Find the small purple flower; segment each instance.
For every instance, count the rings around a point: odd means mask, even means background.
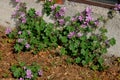
[[[73,32],[70,32],[67,36],[69,39],[73,37],[75,34],[74,30]]]
[[[27,68],[26,73],[26,78],[31,79],[33,76],[31,70],[28,70]]]
[[[65,12],[66,8],[64,7],[62,7],[59,12],[60,17],[61,16],[64,16],[65,14]]]
[[[26,43],[25,46],[28,50],[30,48],[30,44]]]
[[[15,10],[12,14],[12,17],[15,17],[17,13]]]
[[[41,70],[39,70],[38,73],[39,76],[42,76],[43,75],[43,71]]]
[[[86,11],[86,15],[90,15],[92,11],[93,10],[89,7],[87,7],[85,11]]]
[[[77,19],[78,18],[74,17],[72,18],[71,19],[72,23],[73,22],[77,20]]]
[[[60,16],[58,12],[55,14],[56,19],[57,18],[61,17]]]
[[[24,80],[24,78],[19,78],[19,80]]]
[[[88,22],[84,22],[81,26],[82,28],[86,28],[88,24]]]
[[[22,23],[26,23],[26,18],[24,16],[22,19],[21,17]]]
[[[12,32],[11,28],[7,27],[5,33],[6,34],[10,34]]]
[[[60,25],[63,25],[65,23],[64,19],[60,19],[58,20]]]
[[[105,44],[109,45],[109,40],[107,40],[106,39]]]
[[[19,31],[18,34],[22,34],[22,31]]]
[[[25,40],[20,38],[16,41],[19,43],[23,42]]]
[[[96,21],[94,21],[95,26],[98,26],[99,22],[97,19]]]
[[[65,12],[66,8],[67,7],[62,7],[60,10],[64,12]]]
[[[18,4],[15,9],[16,9],[17,12],[20,8]]]
[[[80,31],[78,34],[77,32],[77,37],[81,37],[83,35]]]
[[[86,16],[86,22],[92,21],[93,19],[90,15],[88,16]]]
[[[20,12],[20,17],[24,18],[25,17],[25,13],[24,12]]]
[[[115,4],[115,6],[114,10],[119,11],[120,9],[120,4]]]
[[[82,21],[84,19],[82,18],[84,17],[80,16],[78,17],[79,21]]]
[[[56,4],[55,4],[51,6],[51,10],[55,10],[56,6]]]
[[[15,2],[20,2],[22,0],[15,0]]]
[[[40,11],[36,11],[35,14],[38,16],[42,16],[42,13]]]
[[[31,75],[32,74],[31,70],[27,69],[26,71],[26,75]]]

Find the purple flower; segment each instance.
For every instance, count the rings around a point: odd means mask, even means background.
[[[19,31],[18,34],[22,34],[22,31]]]
[[[21,39],[21,38],[16,41],[19,43],[20,43],[24,41],[24,39]]]
[[[86,16],[86,22],[92,21],[93,19],[90,15],[88,16]]]
[[[79,21],[82,21],[84,19],[82,18],[84,17],[80,16],[78,17]]]
[[[26,78],[31,79],[33,76],[31,70],[28,70],[27,68],[26,73]]]
[[[67,7],[62,7],[60,10],[64,12],[65,12],[66,8]]]
[[[22,0],[15,0],[16,2],[20,2]]]
[[[74,30],[73,32],[70,32],[67,36],[69,39],[73,37],[75,34]]]
[[[88,24],[88,22],[84,22],[81,26],[81,27],[86,28]]]
[[[99,22],[97,19],[94,23],[96,27],[97,25],[98,27]]]
[[[25,46],[28,50],[30,48],[30,44],[26,43]]]
[[[21,17],[22,23],[26,23],[26,18],[24,16],[22,19]]]
[[[7,27],[5,31],[5,34],[8,34],[12,32],[11,28]]]
[[[92,11],[90,7],[87,7],[85,11],[86,11],[86,15],[90,15]]]
[[[57,18],[61,17],[60,16],[58,12],[55,14],[56,19]]]
[[[51,10],[55,10],[56,6],[56,4],[55,4],[51,6]]]
[[[20,8],[18,4],[15,9],[16,9],[17,12]]]
[[[120,4],[115,4],[115,6],[114,10],[119,11],[120,9]]]
[[[58,20],[60,25],[63,25],[65,23],[64,19],[60,19]]]
[[[73,22],[77,20],[77,19],[78,18],[74,17],[70,20]]]
[[[43,75],[43,71],[41,70],[39,70],[38,73],[39,76],[42,76]]]
[[[24,80],[24,78],[20,78],[19,80]]]
[[[107,40],[106,39],[105,44],[109,45],[109,40]]]
[[[15,10],[12,14],[12,17],[15,17],[17,13]]]
[[[36,11],[35,14],[38,16],[42,16],[42,13],[40,11]]]
[[[20,17],[24,18],[25,17],[25,13],[24,12],[20,12]]]
[[[60,17],[61,16],[64,16],[65,14],[65,12],[66,8],[64,7],[62,7],[59,12]]]
[[[77,32],[77,37],[81,37],[83,35],[80,31],[78,34]]]

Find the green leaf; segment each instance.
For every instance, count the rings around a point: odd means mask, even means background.
[[[21,75],[22,69],[18,68],[14,70],[16,71],[13,72],[14,77],[19,78]]]
[[[92,70],[98,70],[98,66],[94,65],[90,66]]]
[[[100,30],[102,34],[107,33],[107,29],[104,27],[102,27],[98,30]]]
[[[103,53],[107,53],[107,48],[101,48],[101,52]]]
[[[109,42],[112,46],[116,44],[116,40],[113,38],[112,37],[109,41]]]
[[[101,66],[103,65],[104,60],[102,58],[98,58],[98,61]]]
[[[67,43],[68,40],[66,36],[60,36],[60,41],[61,39],[62,43]]]
[[[16,52],[20,52],[23,48],[23,46],[18,44],[16,44],[15,43],[14,48]]]
[[[81,61],[81,59],[82,58],[79,57],[75,58],[75,62],[78,63],[82,62]]]
[[[86,36],[82,36],[80,39],[80,40],[85,41],[86,41],[87,37]]]
[[[86,49],[87,48],[86,43],[82,41],[80,45],[80,46],[82,49]]]
[[[30,17],[34,17],[35,15],[35,10],[36,9],[33,8],[29,9],[28,14]]]
[[[66,31],[71,32],[75,30],[73,26],[66,26]]]
[[[85,50],[83,49],[81,49],[81,54],[85,56],[86,54]]]
[[[61,49],[60,47],[60,52],[63,56],[64,55],[67,53],[64,47],[63,47]]]
[[[85,60],[82,60],[82,65],[85,66],[87,64]]]
[[[75,49],[73,41],[69,46],[69,49],[72,50],[73,53]]]

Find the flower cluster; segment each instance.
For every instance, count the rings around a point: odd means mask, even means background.
[[[81,38],[79,37],[83,36],[83,33],[79,32],[77,33],[73,31],[74,32],[70,32],[67,36],[70,40],[72,37],[76,37]]]
[[[5,34],[10,34],[12,32],[11,28],[7,27],[9,28],[6,28]]]
[[[26,4],[21,2],[19,1],[21,0],[16,0],[16,2],[18,2],[15,10],[12,15],[13,18],[18,18],[22,23],[26,23],[26,11],[25,13],[26,9]]]
[[[35,73],[32,73],[32,71],[30,69],[24,68],[26,76],[24,78],[20,77],[19,80],[31,79],[30,80],[35,76],[33,74]],[[43,75],[43,71],[41,70],[39,70],[37,74],[39,75],[37,76],[42,76]]]
[[[16,35],[14,35],[17,39],[16,43],[14,47],[16,52],[18,52],[28,50],[26,51],[30,50],[33,51],[34,54],[37,54],[39,51],[49,47],[53,48],[57,48],[60,44],[61,47],[60,52],[61,54],[65,54],[69,53],[69,55],[73,58],[75,63],[79,63],[84,66],[86,65],[91,68],[96,69],[102,70],[104,68],[103,63],[101,57],[102,54],[107,52],[107,45],[110,46],[115,44],[115,40],[114,38],[110,39],[109,40],[105,34],[108,31],[104,28],[100,28],[96,34],[96,32],[99,24],[100,18],[94,20],[92,16],[92,9],[89,7],[86,8],[84,12],[79,13],[72,17],[71,16],[67,16],[66,18],[65,14],[66,8],[64,7],[58,6],[52,2],[55,2],[51,0],[46,0],[43,9],[43,13],[45,13],[48,15],[46,16],[51,16],[54,18],[55,22],[53,23],[48,23],[43,19],[42,15],[45,15],[38,11],[37,11],[33,8],[32,8],[27,11],[24,3],[18,2],[18,4],[15,11],[13,16],[17,19],[20,20],[21,24],[19,26],[19,31],[18,29]],[[34,73],[32,69],[28,68],[29,69],[25,69],[25,77],[17,77],[21,80],[27,79],[31,79],[34,77]],[[40,76],[42,75],[42,71],[40,70],[36,70],[37,74]],[[7,31],[6,29],[6,34],[8,34],[12,32],[8,29]],[[117,9],[119,9],[119,5],[117,5]],[[106,44],[106,41],[108,41],[110,42]],[[59,27],[60,27],[60,29],[56,28]]]
[[[31,70],[27,69],[26,72],[26,78],[31,79],[33,76]]]
[[[120,11],[120,4],[115,4],[115,6],[114,10],[119,11]]]
[[[61,26],[65,24],[64,15],[65,15],[66,7],[60,7],[55,4],[54,3],[51,7],[51,10],[55,16],[55,17],[58,22],[60,26],[61,24]]]
[[[71,18],[71,22],[73,25],[74,26],[75,26],[74,23],[78,23],[82,26],[79,28],[84,28],[84,29],[88,27],[93,27],[93,26],[97,27],[99,24],[99,19],[95,20],[93,18],[91,14],[92,14],[92,11],[90,7],[87,7],[84,12],[80,13],[80,14],[75,16]],[[73,37],[79,37],[79,39],[82,35],[83,37],[83,32],[79,31],[78,27],[77,30],[71,32],[66,36],[70,39]],[[91,23],[92,23],[92,24],[91,25]]]

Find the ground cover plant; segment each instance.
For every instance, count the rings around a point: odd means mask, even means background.
[[[19,63],[19,65],[12,65],[10,69],[13,73],[13,75],[14,77],[19,79],[20,80],[37,80],[35,79],[39,76],[42,76],[42,70],[40,70],[40,66],[34,63],[32,65],[26,66],[25,63]]]
[[[44,5],[43,14],[40,12],[39,12],[32,8],[27,11],[27,8],[25,3],[19,2],[13,15],[12,16],[17,19],[20,23],[17,30],[12,31],[8,29],[6,30],[6,34],[11,38],[17,39],[16,40],[16,42],[14,46],[15,52],[19,53],[21,51],[31,51],[35,54],[37,54],[39,51],[44,50],[49,48],[53,49],[58,47],[58,46],[62,47],[60,49],[60,54],[64,55],[68,55],[74,60],[71,62],[79,64],[83,66],[89,67],[94,70],[104,70],[105,66],[103,63],[104,62],[101,56],[105,53],[107,53],[107,48],[114,45],[115,44],[115,40],[114,38],[108,39],[107,35],[106,37],[107,29],[104,27],[99,27],[98,23],[102,21],[102,17],[99,18],[95,20],[94,19],[91,15],[92,15],[92,11],[90,7],[87,7],[84,12],[79,13],[72,17],[70,16],[65,17],[65,7],[58,6],[52,1],[47,0]],[[47,16],[51,15],[55,20],[55,22],[53,23],[47,23],[43,18],[43,16],[46,12]]]
[[[114,38],[109,39],[106,35],[107,31],[108,30],[104,27],[99,27],[99,23],[104,21],[105,20],[101,17],[95,20],[92,16],[92,11],[90,7],[87,7],[84,12],[79,13],[74,16],[65,16],[65,12],[66,8],[64,7],[59,6],[48,0],[44,3],[44,7],[43,12],[36,11],[36,10],[32,8],[27,10],[26,3],[23,3],[16,0],[17,5],[14,14],[11,16],[14,18],[19,22],[18,28],[14,30],[12,30],[9,28],[6,29],[5,34],[9,37],[3,36],[1,37],[5,39],[4,41],[0,41],[3,44],[0,44],[0,50],[2,50],[0,53],[3,58],[0,58],[2,60],[0,64],[2,65],[6,65],[6,67],[4,71],[3,69],[4,74],[0,73],[3,79],[4,78],[11,77],[11,76],[15,78],[21,80],[64,80],[62,79],[71,80],[107,80],[120,79],[120,74],[119,76],[120,70],[119,66],[120,62],[119,63],[119,58],[116,59],[112,58],[110,59],[116,61],[114,62],[112,61],[110,62],[113,67],[107,70],[105,65],[103,64],[104,62],[102,55],[106,53],[108,48],[116,43]],[[47,16],[52,16],[52,18],[56,21],[53,23],[49,23],[44,20],[43,17],[44,14],[47,14]],[[36,62],[42,65],[42,66],[36,65],[38,64],[33,64],[31,63]],[[104,70],[103,72],[93,71],[91,70],[100,70],[98,71]],[[27,65],[22,63],[20,62],[24,62],[28,64]],[[85,67],[89,67],[91,69],[85,68]],[[8,47],[9,48],[11,49],[7,51]],[[9,71],[5,71],[8,69],[9,69]],[[0,71],[1,73],[1,69],[0,67]],[[10,48],[13,47],[15,48]],[[12,54],[15,53],[17,54]],[[3,61],[6,60],[5,62]],[[13,78],[11,79],[14,80]]]

